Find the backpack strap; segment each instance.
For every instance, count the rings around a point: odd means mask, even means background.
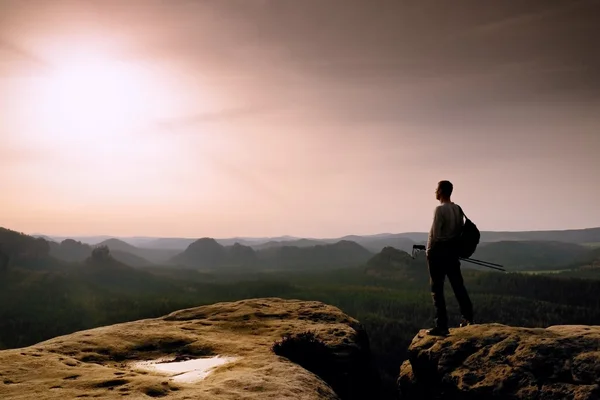
[[[468,218],[462,209],[460,205],[457,205],[461,213],[465,218],[466,219],[468,220]]]

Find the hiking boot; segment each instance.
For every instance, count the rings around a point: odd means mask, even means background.
[[[473,324],[473,321],[469,320],[463,318],[459,326],[462,328],[463,327],[465,327]]]
[[[449,335],[449,330],[446,328],[435,327],[431,329],[428,329],[426,332],[427,335],[436,336],[445,336]]]

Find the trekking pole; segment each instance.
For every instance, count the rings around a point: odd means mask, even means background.
[[[501,266],[497,264],[489,263],[486,262],[473,259],[465,258],[460,258],[460,260],[481,266],[496,270],[503,271],[501,272],[506,272],[506,270]]]
[[[490,262],[476,259],[470,258],[463,258],[463,260],[468,261],[472,261],[489,265],[489,266],[493,266],[501,268],[504,268],[504,266],[499,264],[497,264]]]
[[[502,265],[480,260],[468,258],[458,258],[461,260],[474,264],[492,269],[501,271],[506,273],[506,271]],[[412,258],[414,259],[416,254],[427,249],[425,245],[413,245],[412,254]]]

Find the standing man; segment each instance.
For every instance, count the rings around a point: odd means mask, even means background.
[[[450,200],[454,185],[450,182],[445,180],[439,182],[436,191],[436,199],[440,201],[440,205],[435,208],[433,223],[430,230],[426,250],[427,259],[430,277],[430,283],[434,306],[436,310],[435,319],[435,327],[427,331],[428,335],[444,336],[449,334],[447,313],[444,292],[445,275],[447,275],[459,304],[463,320],[460,327],[473,324],[473,309],[471,301],[464,285],[463,279],[460,268],[460,262],[456,242],[460,235],[464,224],[462,208]]]

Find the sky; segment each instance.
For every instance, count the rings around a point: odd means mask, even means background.
[[[600,52],[596,51],[600,28],[600,0],[445,1],[371,0],[86,0],[0,0],[0,226],[28,233],[79,235],[221,237],[287,235],[317,237],[429,230],[436,204],[434,192],[438,180],[448,179],[455,185],[453,199],[482,230],[526,230],[571,229],[600,226]]]

